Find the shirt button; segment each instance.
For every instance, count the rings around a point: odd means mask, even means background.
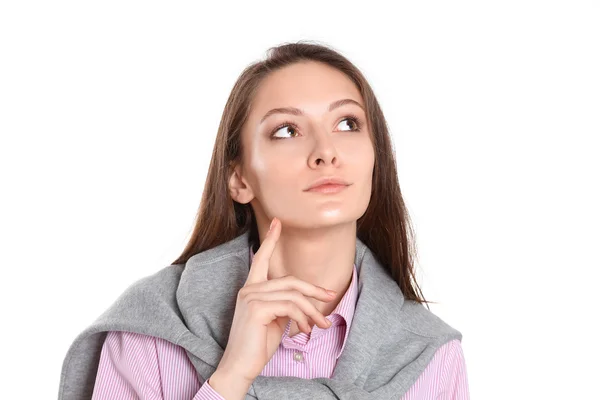
[[[295,352],[294,355],[294,359],[297,361],[303,361],[303,357],[302,353],[298,352]]]

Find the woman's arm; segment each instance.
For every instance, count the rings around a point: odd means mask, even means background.
[[[441,346],[436,352],[424,371],[413,385],[402,398],[402,400],[469,400],[469,393],[465,362],[462,350],[461,342],[458,340],[452,340]]]
[[[134,400],[173,400],[177,399],[204,400],[225,400],[206,382],[201,386],[198,380],[195,369],[187,357],[184,349],[160,338],[130,332],[110,331],[107,335],[103,345],[93,393],[92,400],[125,399]]]
[[[467,373],[465,360],[460,340],[454,340],[449,342],[447,352],[445,359],[443,387],[446,397],[443,398],[450,400],[470,400]]]

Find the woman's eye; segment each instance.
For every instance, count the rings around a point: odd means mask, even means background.
[[[350,126],[350,131],[357,130],[359,127],[357,122],[354,118],[348,117],[343,119],[338,126],[342,125],[345,122],[343,121],[347,121],[346,124]]]
[[[283,134],[296,133],[296,129],[292,126],[290,125],[286,125],[279,128],[274,132],[272,137],[275,139],[281,139],[285,138],[283,137],[276,136],[277,133],[281,131],[285,133]]]
[[[291,136],[277,136],[278,132],[283,132],[284,135],[290,135],[298,136],[297,126],[290,122],[284,122],[283,124],[278,126],[273,132],[271,136],[272,139],[284,139]],[[354,117],[345,117],[338,125],[338,127],[342,126],[341,131],[359,131],[361,126],[358,120]],[[344,129],[343,124],[344,124],[351,129]]]

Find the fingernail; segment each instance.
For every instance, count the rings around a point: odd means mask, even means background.
[[[335,296],[336,294],[336,292],[332,290],[328,290],[326,289],[327,294],[330,296]]]
[[[275,218],[273,218],[269,228],[268,234],[272,229],[272,226],[273,228],[275,222]]]

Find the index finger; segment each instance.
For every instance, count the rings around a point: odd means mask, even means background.
[[[280,234],[281,223],[275,216],[272,221],[272,227],[261,244],[253,259],[245,285],[267,281],[269,266],[269,262]]]

